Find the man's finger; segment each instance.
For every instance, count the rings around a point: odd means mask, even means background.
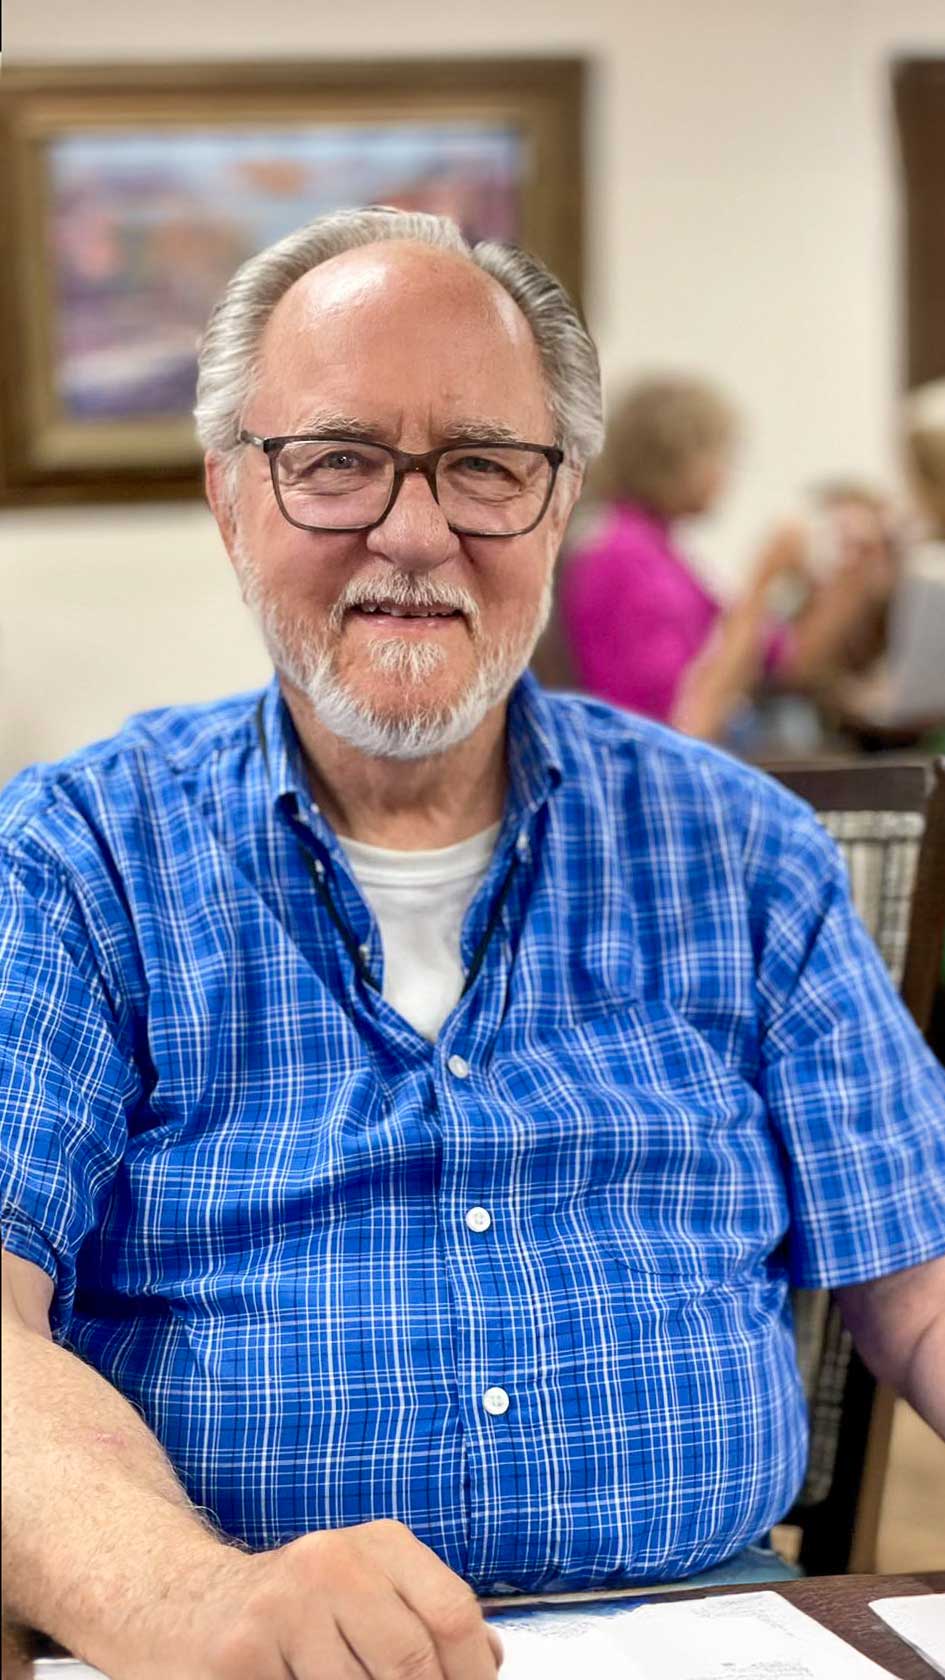
[[[462,1580],[429,1548],[400,1523],[372,1525],[369,1551],[407,1607],[418,1617],[432,1641],[443,1680],[495,1680],[502,1648],[496,1649],[496,1636],[487,1629],[478,1601]]]
[[[369,1592],[352,1592],[336,1598],[334,1604],[340,1632],[370,1680],[444,1680],[448,1678],[440,1663],[433,1636],[420,1617],[392,1588],[389,1581],[382,1580]],[[479,1675],[471,1669],[467,1680],[480,1680]],[[494,1675],[483,1679],[494,1680]]]
[[[425,1613],[425,1620],[433,1637],[444,1680],[495,1680],[501,1655],[501,1645],[493,1630],[489,1629],[474,1598],[470,1596],[460,1608],[454,1601],[447,1608],[431,1607]]]
[[[293,1680],[368,1680],[369,1673],[349,1645],[334,1622],[322,1621],[315,1627],[303,1614],[301,1625],[291,1642],[284,1645],[285,1659]]]

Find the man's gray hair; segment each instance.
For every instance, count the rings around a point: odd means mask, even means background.
[[[603,428],[599,365],[596,349],[563,285],[534,257],[513,245],[487,241],[470,247],[454,220],[433,214],[376,208],[336,212],[319,218],[246,261],[234,275],[212,313],[200,346],[195,414],[198,437],[204,449],[224,456],[237,449],[242,416],[258,371],[258,350],[265,326],[278,301],[300,277],[331,258],[378,241],[408,240],[464,255],[505,288],[527,319],[537,344],[558,441],[569,459],[582,468],[602,448]]]

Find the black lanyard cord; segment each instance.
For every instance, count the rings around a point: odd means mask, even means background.
[[[317,893],[325,907],[345,946],[362,980],[375,991],[380,991],[380,986],[372,974],[357,938],[336,905],[322,871],[302,840],[295,836]]]
[[[325,866],[313,857],[308,847],[293,829],[293,836],[300,851],[319,898],[325,907],[353,962],[357,971],[366,984],[376,991],[380,989],[370,970],[356,936],[338,909],[325,879]],[[255,713],[255,723],[267,776],[270,768],[268,746],[263,719],[264,697],[258,702]]]
[[[514,852],[501,888],[489,917],[487,925],[477,947],[467,974],[461,995],[462,998],[468,993],[475,981],[484,962],[491,939],[498,923],[512,884],[519,861],[518,853]]]

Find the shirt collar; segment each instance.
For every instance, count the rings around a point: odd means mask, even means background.
[[[509,703],[507,747],[511,803],[522,814],[532,814],[543,804],[562,780],[563,769],[551,702],[531,671],[526,671],[512,690]]]
[[[272,801],[295,810],[311,806],[312,800],[305,773],[300,742],[280,688],[279,678],[275,674],[268,687],[263,693],[257,712],[260,739]]]
[[[507,739],[511,805],[516,815],[530,814],[539,808],[562,779],[561,758],[549,700],[533,675],[526,670],[510,694]],[[295,811],[312,807],[298,736],[280,687],[278,677],[274,676],[257,707],[258,728],[272,801]]]

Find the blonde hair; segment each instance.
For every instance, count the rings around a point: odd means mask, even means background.
[[[617,404],[608,423],[604,450],[595,477],[595,490],[609,499],[635,501],[668,518],[681,511],[686,498],[686,482],[689,472],[702,455],[726,451],[734,441],[737,431],[737,412],[714,386],[698,378],[682,376],[654,376],[639,381],[629,388]]]
[[[939,533],[945,536],[945,380],[937,380],[917,388],[908,394],[903,405],[904,421],[904,443],[907,462],[917,494]]]

